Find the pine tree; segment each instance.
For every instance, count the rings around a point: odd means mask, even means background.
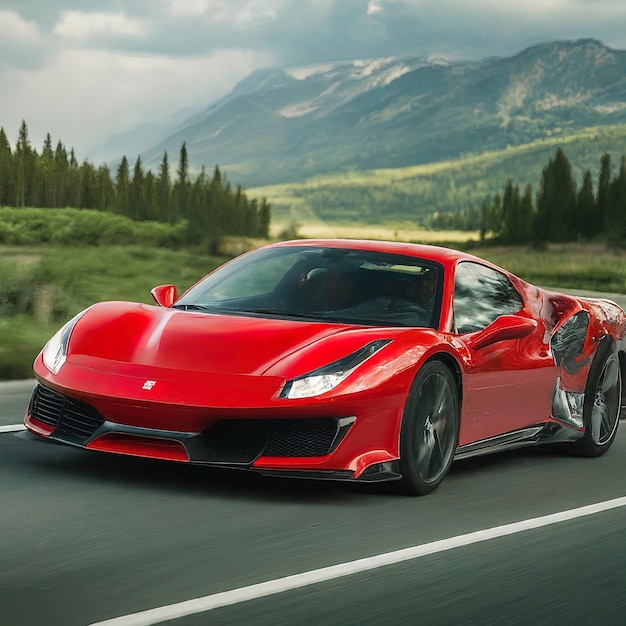
[[[521,243],[529,243],[532,239],[532,229],[534,216],[533,199],[533,190],[531,185],[527,185],[521,198],[520,205],[520,209],[518,225],[518,230],[519,234],[518,241]]]
[[[610,184],[609,193],[609,203],[607,211],[607,230],[609,243],[614,246],[623,247],[626,242],[626,156],[622,156],[620,169],[619,173]]]
[[[493,204],[490,205],[489,226],[488,230],[491,230],[496,238],[502,237],[504,223],[502,209],[502,197],[498,192],[494,198]]]
[[[179,163],[177,171],[177,179],[179,184],[183,185],[189,182],[188,161],[188,155],[186,146],[186,142],[183,142],[180,150]]]
[[[567,241],[574,239],[574,217],[576,210],[577,195],[570,164],[562,149],[558,147],[554,156],[543,169],[541,182],[537,198],[536,238],[541,241]]]
[[[169,171],[168,152],[164,151],[162,160],[159,168],[159,172],[156,183],[157,205],[158,210],[157,215],[159,220],[175,222],[175,219],[171,219],[170,199],[171,193],[171,183]]]
[[[115,206],[115,190],[108,165],[104,164],[98,168],[96,176],[97,194],[97,199],[96,208],[103,211],[113,210]]]
[[[583,182],[579,192],[577,201],[578,211],[578,230],[580,238],[587,239],[592,238],[599,233],[603,224],[596,219],[596,204],[591,173],[588,168],[583,175]]]
[[[0,127],[0,206],[6,206],[15,205],[15,184],[13,156],[10,144],[3,127]]]
[[[129,214],[130,190],[130,178],[128,161],[125,155],[123,156],[116,173],[115,185],[116,187],[116,212],[128,216]]]
[[[608,219],[610,196],[611,174],[611,157],[609,153],[604,153],[601,158],[600,163],[600,168],[598,182],[596,209],[596,215],[604,230],[608,230],[609,226]]]
[[[487,196],[483,201],[480,208],[480,224],[479,228],[480,236],[480,241],[484,243],[489,227],[489,218],[490,204],[490,200]]]
[[[144,215],[146,220],[157,220],[159,212],[157,201],[157,193],[155,177],[149,169],[144,177]]]
[[[223,235],[229,232],[227,224],[228,208],[227,196],[222,184],[222,173],[217,165],[213,169],[213,174],[208,186],[206,216],[208,242],[208,248],[211,253],[216,253],[219,243]]]
[[[511,243],[518,243],[518,236],[519,238],[518,228],[520,208],[520,198],[519,187],[515,185],[512,179],[508,179],[504,191],[502,201],[502,237],[503,241]]]
[[[50,133],[47,134],[43,145],[39,168],[41,172],[42,184],[42,197],[41,206],[46,207],[52,207],[54,194],[53,186],[54,174],[54,154],[52,146],[52,141]]]
[[[137,220],[143,220],[147,219],[145,203],[144,176],[143,168],[140,155],[137,156],[133,172],[132,186],[130,192],[130,199],[128,216]]]
[[[231,205],[230,214],[231,226],[230,230],[236,234],[248,234],[248,227],[250,222],[250,218],[248,211],[247,202],[241,185],[236,185],[235,192]]]
[[[265,238],[269,237],[270,224],[271,218],[271,207],[264,196],[261,200],[261,205],[259,210],[258,231],[257,236]]]
[[[183,142],[180,150],[179,163],[177,171],[177,179],[174,186],[174,194],[176,199],[177,211],[179,216],[185,219],[188,217],[190,184],[189,180],[188,163],[188,158],[186,142]]]
[[[77,159],[75,153],[73,146],[70,151],[69,166],[70,203],[70,206],[77,208],[83,208],[83,183]]]
[[[66,149],[60,140],[59,140],[55,149],[53,175],[52,200],[52,207],[62,207],[66,206],[67,202],[69,186],[69,166]]]
[[[81,207],[88,209],[95,209],[99,207],[99,192],[98,175],[93,165],[86,160],[84,160],[79,169],[79,174],[82,185],[82,202]]]
[[[35,172],[36,155],[31,146],[26,123],[23,119],[18,134],[14,158],[15,168],[15,181],[16,191],[15,206],[20,207],[31,206]]]
[[[200,243],[207,238],[209,226],[207,210],[208,200],[207,179],[204,164],[200,173],[192,185],[189,200],[189,205],[187,215],[188,224],[187,229],[189,241],[193,243]]]
[[[52,141],[50,133],[47,133],[44,142],[42,152],[42,157],[44,157],[48,156],[53,159]]]

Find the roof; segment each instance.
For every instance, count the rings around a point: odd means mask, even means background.
[[[449,263],[460,260],[475,261],[490,265],[492,264],[473,255],[457,250],[441,246],[414,243],[373,240],[341,239],[304,239],[279,242],[271,245],[272,247],[295,246],[328,247],[352,249],[383,252],[433,260],[442,263]]]

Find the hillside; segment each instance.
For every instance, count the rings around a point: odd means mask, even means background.
[[[626,152],[626,124],[606,127],[592,127],[569,135],[539,140],[518,146],[436,163],[401,168],[381,169],[315,177],[302,182],[253,188],[247,192],[254,196],[265,196],[272,205],[273,220],[283,222],[293,221],[301,223],[348,223],[356,220],[360,223],[380,224],[419,220],[435,211],[444,212],[479,206],[487,195],[500,192],[509,177],[522,187],[530,183],[537,191],[542,169],[553,154],[557,146],[562,146],[573,167],[579,185],[585,169],[590,168],[595,182],[601,155],[607,151],[612,154],[616,173],[621,155]]]
[[[403,167],[457,159],[465,154],[495,151],[544,139],[565,137],[589,127],[626,123],[626,51],[613,50],[593,39],[539,44],[510,57],[468,61],[422,58],[391,58],[349,62],[292,70],[270,68],[252,73],[228,95],[182,122],[172,134],[159,140],[142,155],[144,162],[155,170],[165,149],[175,159],[182,142],[186,140],[192,166],[220,164],[237,182],[254,185],[300,180],[321,174],[368,169]]]

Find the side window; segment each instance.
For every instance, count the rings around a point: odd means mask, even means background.
[[[455,278],[454,309],[455,324],[459,334],[483,329],[501,315],[517,313],[524,306],[519,294],[505,275],[488,267],[472,262],[462,262],[457,266]]]

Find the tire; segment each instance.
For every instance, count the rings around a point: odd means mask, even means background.
[[[403,491],[410,495],[425,495],[435,490],[445,478],[452,464],[458,440],[460,417],[457,383],[451,371],[440,361],[430,361],[425,364],[418,373],[411,387],[404,410],[400,436],[400,471],[402,476],[401,485]]]
[[[597,457],[605,453],[610,447],[615,439],[619,423],[621,405],[622,389],[621,369],[618,355],[614,353],[609,353],[601,359],[590,375],[585,392],[583,408],[583,422],[585,429],[584,435],[574,443],[570,444],[567,449],[572,455],[587,457]]]

